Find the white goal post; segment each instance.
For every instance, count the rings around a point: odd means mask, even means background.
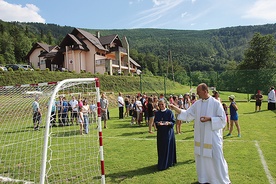
[[[0,182],[15,183],[15,182],[24,183],[105,183],[104,163],[102,139],[102,131],[100,111],[100,84],[98,78],[78,78],[74,79],[67,79],[60,82],[52,82],[33,84],[10,86],[0,86]],[[79,117],[83,113],[82,119],[82,124]]]

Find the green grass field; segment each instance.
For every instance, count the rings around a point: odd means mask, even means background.
[[[173,183],[196,184],[197,182],[193,150],[193,123],[186,123],[182,124],[182,135],[176,135],[177,151],[177,165],[164,171],[158,171],[156,166],[157,162],[156,133],[152,134],[148,134],[148,128],[144,124],[140,127],[134,125],[130,126],[130,117],[120,120],[118,118],[118,109],[113,107],[110,112],[111,119],[107,122],[108,128],[103,130],[104,158],[106,183],[119,183],[140,184],[144,183],[169,184]],[[230,177],[232,184],[271,184],[275,183],[276,174],[275,155],[276,146],[275,143],[276,139],[274,136],[276,124],[276,111],[267,111],[267,103],[263,103],[263,111],[254,113],[255,103],[251,102],[238,102],[239,111],[239,121],[241,128],[242,137],[238,139],[236,130],[234,127],[233,136],[224,139],[224,152],[225,158],[228,163]],[[38,132],[33,131],[31,119],[29,113],[28,121],[21,125],[11,122],[4,122],[2,118],[0,124],[0,145],[2,150],[0,160],[0,175],[5,174],[10,170],[2,165],[6,166],[10,163],[17,166],[18,174],[27,173],[32,176],[26,180],[37,178],[39,172],[41,156],[41,151],[43,139],[43,128]],[[91,140],[92,134],[84,136],[79,135],[79,130],[77,126],[69,126],[67,127],[59,127],[53,128],[52,140],[53,158],[51,162],[53,170],[50,174],[52,177],[51,183],[76,183],[73,176],[77,176],[80,169],[83,173],[80,177],[87,178],[95,177],[94,168],[90,168],[88,162],[92,162],[92,154],[81,156],[82,152],[86,152],[93,147]],[[20,163],[5,160],[4,154],[22,158],[26,156],[25,160],[20,159]],[[87,180],[83,179],[83,182],[78,181],[78,183],[92,183],[90,179]],[[14,116],[21,116],[19,112],[13,112]],[[91,130],[95,129],[95,125],[91,125]],[[39,140],[34,144],[30,140]],[[69,162],[66,156],[70,152]],[[7,123],[12,127],[7,129]],[[5,116],[11,116],[11,114],[5,114]],[[28,147],[23,146],[27,142]],[[10,140],[13,139],[12,147]],[[74,142],[78,142],[78,147]],[[228,134],[225,130],[224,135]]]
[[[177,147],[177,165],[164,171],[157,171],[156,165],[157,163],[156,134],[149,134],[146,126],[139,127],[135,125],[131,126],[129,117],[123,120],[118,120],[118,110],[116,108],[111,110],[111,118],[108,122],[108,129],[103,129],[106,181],[108,183],[184,183],[186,184],[197,183],[197,178],[195,168],[193,149],[193,123],[182,124],[182,135],[176,135]],[[275,129],[276,111],[266,111],[267,104],[263,103],[263,111],[254,113],[255,103],[238,102],[239,112],[239,121],[241,128],[242,137],[238,139],[235,127],[231,138],[225,137],[224,142],[224,150],[225,158],[228,162],[230,178],[233,184],[245,184],[249,183],[260,184],[264,184],[275,183],[276,171],[275,159],[276,153],[275,136],[274,138]],[[262,160],[266,163],[265,169]],[[225,131],[224,136],[229,132]]]

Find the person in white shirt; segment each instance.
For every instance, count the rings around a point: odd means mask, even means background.
[[[88,134],[89,130],[89,119],[88,115],[90,112],[90,108],[88,104],[88,100],[87,102],[86,98],[83,102],[82,113],[83,111],[83,122],[84,130],[85,134]]]
[[[72,96],[72,101],[71,99],[69,103],[72,109],[71,114],[71,119],[70,117],[71,121],[72,126],[75,118],[76,124],[78,124],[78,120],[77,122],[78,116],[78,102],[74,96]]]
[[[94,101],[95,100],[91,100],[90,109],[91,114],[89,119],[90,121],[90,123],[95,123],[96,122],[97,112],[97,106]]]
[[[116,101],[118,101],[119,113],[119,119],[123,119],[124,117],[123,118],[124,112],[124,100],[122,96],[122,94],[123,93],[119,92],[118,100]]]
[[[35,101],[32,104],[33,114],[33,118],[34,130],[39,130],[39,126],[41,122],[41,117],[42,115],[38,101],[39,98],[37,97],[35,97]]]
[[[268,94],[268,110],[275,110],[276,109],[275,102],[276,104],[276,100],[274,86],[271,86],[270,90]]]
[[[100,101],[101,113],[101,120],[104,121],[104,128],[107,128],[107,124],[108,114],[107,116],[108,110],[108,101],[105,94],[103,93],[102,93]]]
[[[136,123],[140,126],[143,119],[143,110],[142,103],[140,99],[142,97],[137,97],[137,100],[135,102],[136,118]]]
[[[193,105],[186,110],[178,108],[172,104],[168,106],[179,113],[177,119],[185,121],[190,121],[194,120],[194,149],[196,168],[198,180],[199,183],[224,184],[230,184],[231,182],[229,178],[228,170],[228,166],[223,154],[223,129],[226,124],[226,119],[225,112],[220,102],[214,98],[209,95],[208,88],[206,84],[203,83],[198,85],[197,89],[197,93],[200,99],[196,101]]]

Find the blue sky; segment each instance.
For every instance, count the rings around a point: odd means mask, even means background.
[[[276,23],[276,0],[78,0],[80,1],[66,0],[62,1],[58,0],[0,0],[0,19],[7,21],[34,22],[53,23],[62,26],[70,26],[79,28],[98,29],[123,29],[146,28],[178,29],[183,30],[203,30],[237,26],[252,25],[261,25],[271,23]]]

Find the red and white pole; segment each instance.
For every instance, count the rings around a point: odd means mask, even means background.
[[[97,78],[95,78],[96,84],[96,89],[97,93],[95,94],[98,94],[97,99],[97,104],[98,120],[98,125],[99,139],[100,153],[101,169],[101,184],[105,184],[105,178],[104,163],[103,146],[103,138],[102,133],[101,118],[101,114],[100,97],[100,89],[99,91],[100,86],[99,79]]]

